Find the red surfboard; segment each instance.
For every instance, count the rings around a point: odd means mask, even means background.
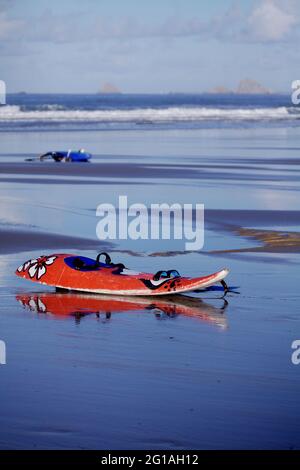
[[[53,254],[26,261],[15,271],[18,276],[41,284],[63,289],[87,292],[98,294],[108,294],[132,296],[150,296],[167,295],[203,289],[220,282],[227,289],[224,279],[229,272],[226,268],[212,274],[194,278],[180,276],[176,270],[160,271],[154,274],[130,271],[122,263],[114,264],[106,253],[100,253],[96,260],[71,254]],[[105,262],[100,262],[101,255],[105,257]]]

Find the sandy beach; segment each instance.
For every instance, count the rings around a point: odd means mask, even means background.
[[[298,427],[300,381],[298,368],[291,361],[291,344],[298,337],[300,322],[298,311],[299,293],[298,284],[300,253],[299,218],[299,161],[300,137],[299,128],[226,128],[166,130],[144,128],[136,130],[38,131],[2,131],[0,135],[0,294],[1,298],[0,337],[7,346],[7,365],[0,365],[0,448],[5,449],[129,449],[300,448]],[[100,251],[109,251],[116,262],[121,262],[133,269],[154,272],[160,269],[178,269],[180,273],[192,276],[213,272],[226,266],[231,270],[227,282],[232,289],[224,301],[220,289],[162,300],[109,298],[76,294],[55,293],[52,289],[17,278],[13,271],[26,260],[44,254],[67,252],[94,257]],[[120,194],[127,194],[131,203],[173,202],[205,204],[205,245],[199,252],[186,252],[181,241],[98,240],[96,236],[96,206],[103,202],[115,202]],[[93,154],[93,162],[86,164],[59,164],[52,162],[26,162],[45,148],[68,148],[87,147]]]

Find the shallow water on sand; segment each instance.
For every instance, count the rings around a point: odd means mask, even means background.
[[[299,232],[299,167],[300,131],[296,129],[257,129],[172,131],[2,133],[0,144],[0,225],[1,247],[0,270],[0,339],[6,342],[7,365],[0,365],[0,448],[155,448],[300,448],[300,438],[298,430],[299,413],[300,367],[291,363],[292,342],[299,337],[299,250],[278,249],[214,254],[215,250],[251,249],[264,245],[259,239],[242,237],[237,229],[241,227]],[[210,272],[227,265],[231,271],[227,282],[239,292],[227,294],[227,304],[216,291],[195,294],[196,299],[129,301],[73,295],[54,295],[53,290],[15,278],[14,270],[22,262],[39,254],[57,251],[82,253],[93,256],[104,248],[113,252],[113,258],[134,269],[149,271],[175,268],[188,275]],[[96,206],[102,202],[117,203],[119,195],[128,195],[129,204],[139,202],[148,205],[156,202],[205,203],[205,248],[199,253],[184,253],[183,242],[115,241],[110,244],[96,239]],[[95,155],[92,164],[75,166],[24,162],[24,158],[57,148],[84,147]]]

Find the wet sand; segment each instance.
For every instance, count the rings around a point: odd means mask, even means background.
[[[231,232],[240,237],[249,239],[259,244],[258,246],[225,250],[211,250],[210,253],[218,254],[216,253],[252,252],[256,251],[263,252],[300,253],[300,236],[299,232],[280,231],[270,230],[262,230],[240,227],[232,224],[232,221],[249,222],[259,226],[261,224],[266,225],[276,223],[285,214],[284,224],[288,225],[295,225],[300,219],[300,214],[296,211],[282,213],[282,212],[277,213],[265,211],[213,211],[207,210],[206,215],[206,222],[208,227],[211,226],[213,230],[217,230]],[[100,242],[99,240],[76,237],[39,231],[10,228],[0,225],[0,234],[1,238],[0,253],[14,253],[28,251],[38,249],[55,249],[59,246],[59,249],[70,248],[89,250],[99,249],[115,251],[129,254],[132,256],[140,256],[144,254],[118,248],[116,248],[116,243],[110,242]],[[165,251],[163,252],[150,252],[147,256],[171,256],[175,254],[184,254],[186,251]]]
[[[252,239],[257,242],[261,242],[262,246],[251,247],[242,249],[218,250],[213,251],[212,253],[221,253],[262,252],[287,253],[300,253],[300,233],[296,232],[284,232],[268,230],[262,230],[243,228],[237,228],[236,232],[238,235]]]
[[[55,250],[57,249],[62,250],[66,248],[98,250],[107,250],[111,249],[113,245],[110,243],[102,243],[98,240],[91,240],[83,238],[51,233],[47,233],[39,231],[14,229],[8,229],[0,226],[0,235],[1,239],[0,250],[0,254],[18,253],[40,249]]]
[[[285,172],[280,168],[281,162],[276,165],[276,160],[266,159],[251,165],[242,161],[238,164],[212,162],[195,164],[194,160],[183,164],[176,160],[165,163],[147,161],[135,162],[110,161],[111,157],[102,156],[100,164],[96,159],[91,163],[78,164],[47,162],[0,162],[0,174],[9,176],[13,175],[26,176],[25,182],[33,184],[38,182],[35,176],[53,176],[61,178],[68,177],[68,181],[73,177],[80,178],[79,182],[85,181],[85,185],[91,183],[87,178],[94,178],[99,182],[108,178],[128,178],[123,182],[127,184],[132,177],[136,183],[140,179],[151,179],[155,180],[168,179],[207,180],[238,181],[272,183],[287,181],[291,184],[299,181],[299,169],[289,168],[297,165],[298,160],[286,164]],[[60,178],[52,181],[60,183]],[[23,181],[19,178],[12,181]],[[45,178],[41,181],[50,181]],[[34,177],[28,179],[28,175]],[[5,182],[3,175],[1,180]]]
[[[179,137],[165,132],[167,143],[155,143],[155,133],[142,132],[124,146],[124,155],[113,147],[123,133],[105,136],[111,147],[111,154],[101,154],[101,144],[95,148],[95,162],[87,165],[24,163],[25,154],[33,156],[38,136],[31,134],[26,141],[17,134],[13,136],[16,152],[11,157],[5,151],[5,139],[0,142],[0,299],[0,339],[6,341],[7,365],[0,365],[0,448],[116,449],[299,448],[299,369],[291,361],[291,345],[300,332],[298,275],[299,271],[299,160],[294,149],[300,148],[300,133],[294,129],[290,142],[275,130],[266,137],[259,132],[221,131],[217,134],[190,132]],[[233,288],[224,301],[220,289],[156,301],[56,293],[50,288],[24,281],[14,276],[14,271],[21,262],[44,253],[69,251],[94,256],[104,249],[113,253],[113,259],[137,270],[153,271],[175,268],[183,274],[194,275],[212,272],[224,266],[231,268],[228,283]],[[203,202],[205,206],[205,248],[197,253],[186,253],[183,247],[172,242],[162,248],[148,241],[126,241],[100,242],[95,235],[96,220],[95,209],[100,202],[114,202],[119,194],[128,194],[131,202]],[[99,138],[97,133],[82,133],[82,146],[88,147],[87,137],[94,143]],[[54,149],[57,135],[49,133],[47,137]]]

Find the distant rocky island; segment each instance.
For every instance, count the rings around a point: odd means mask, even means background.
[[[270,94],[271,90],[263,86],[258,82],[256,80],[250,79],[245,79],[240,81],[237,91],[238,94]]]
[[[258,82],[256,80],[247,78],[240,81],[236,90],[231,90],[227,88],[222,86],[218,86],[208,92],[208,93],[217,94],[272,94],[271,90],[265,87]]]
[[[105,82],[101,87],[98,93],[101,94],[120,94],[121,92],[115,85],[109,82]]]

